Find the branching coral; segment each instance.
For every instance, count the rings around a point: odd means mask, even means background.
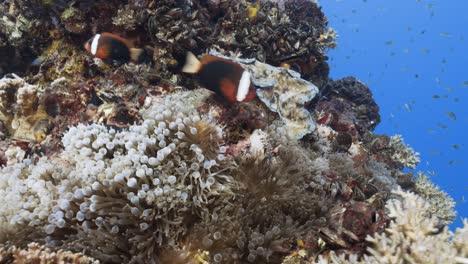
[[[456,216],[456,212],[454,211],[455,203],[453,199],[445,192],[439,189],[439,187],[435,185],[430,180],[428,176],[422,174],[420,171],[416,180],[415,181],[415,186],[414,191],[420,196],[426,200],[430,205],[430,214],[436,216],[440,220],[443,225],[448,225],[454,220]]]
[[[420,197],[412,193],[398,190],[393,193],[401,198],[389,200],[386,206],[390,216],[393,220],[383,233],[370,236],[366,239],[372,244],[367,249],[368,253],[361,258],[357,255],[346,256],[342,255],[337,256],[333,251],[328,259],[322,256],[319,259],[317,263],[399,263],[403,262],[414,263],[468,263],[468,254],[466,244],[466,238],[468,230],[468,221],[465,220],[465,226],[459,229],[453,234],[446,228],[441,229],[437,217],[430,213],[432,205]]]
[[[405,144],[401,135],[396,135],[390,138],[389,147],[393,149],[392,159],[397,162],[401,163],[405,166],[409,168],[415,168],[418,163],[420,162],[419,153],[414,151],[411,147]]]

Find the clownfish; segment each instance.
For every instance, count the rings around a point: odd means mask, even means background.
[[[148,62],[149,56],[147,49],[133,48],[129,41],[117,35],[110,33],[103,33],[97,34],[90,39],[85,43],[85,49],[93,55],[98,58],[102,59],[105,63],[109,64],[114,63],[126,63],[130,61],[137,63],[141,63]]]
[[[255,98],[255,88],[251,81],[251,74],[238,63],[220,57],[209,55],[204,55],[199,61],[192,52],[187,53],[186,63],[183,68],[182,72],[193,74],[197,77],[201,86],[214,92],[231,103],[235,103],[251,101]]]

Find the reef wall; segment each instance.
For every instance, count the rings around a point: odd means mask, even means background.
[[[0,112],[0,263],[39,259],[57,263],[65,259],[70,263],[394,263],[468,263],[467,225],[453,234],[445,228],[455,217],[453,200],[435,186],[423,174],[403,173],[404,168],[414,168],[419,161],[419,154],[405,144],[401,136],[375,135],[372,131],[380,121],[379,109],[366,85],[352,76],[336,80],[329,79],[326,51],[336,45],[334,34],[316,0],[263,0],[259,1],[191,0],[162,1],[139,0],[78,1],[60,0],[4,0],[0,7]],[[247,103],[229,104],[200,86],[194,77],[181,71],[188,51],[199,56],[210,53],[239,64],[251,74],[257,98]],[[105,63],[85,50],[84,44],[94,33],[111,32],[127,38],[132,45],[149,51],[149,63]]]

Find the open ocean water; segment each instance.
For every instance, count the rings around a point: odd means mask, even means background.
[[[468,114],[468,55],[467,49],[468,39],[468,0],[429,1],[421,0],[328,0],[320,3],[331,25],[339,35],[337,48],[329,52],[332,78],[337,79],[347,76],[355,76],[369,85],[379,106],[382,120],[374,133],[392,135],[401,133],[406,143],[420,153],[421,162],[414,171],[423,171],[456,201],[457,218],[451,226],[452,229],[462,226],[462,218],[468,218]]]

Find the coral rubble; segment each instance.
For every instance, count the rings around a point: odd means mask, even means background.
[[[375,135],[372,131],[380,121],[379,109],[368,86],[351,76],[336,81],[329,78],[326,51],[336,45],[336,38],[317,2],[308,0],[211,1],[185,0],[170,1],[128,0],[91,1],[49,0],[40,1],[6,0],[0,3],[0,65],[0,253],[0,262],[133,263],[295,263],[396,262],[407,260],[417,263],[467,263],[466,227],[452,234],[445,227],[455,218],[454,201],[421,174],[417,178],[402,169],[413,169],[420,160],[419,154],[406,144],[401,136]],[[254,101],[233,105],[220,100],[198,85],[195,78],[180,72],[188,51],[198,55],[210,53],[236,62],[250,72],[258,93]],[[152,59],[146,64],[108,64],[87,54],[82,45],[92,35],[105,31],[121,35],[133,45],[152,52]]]

